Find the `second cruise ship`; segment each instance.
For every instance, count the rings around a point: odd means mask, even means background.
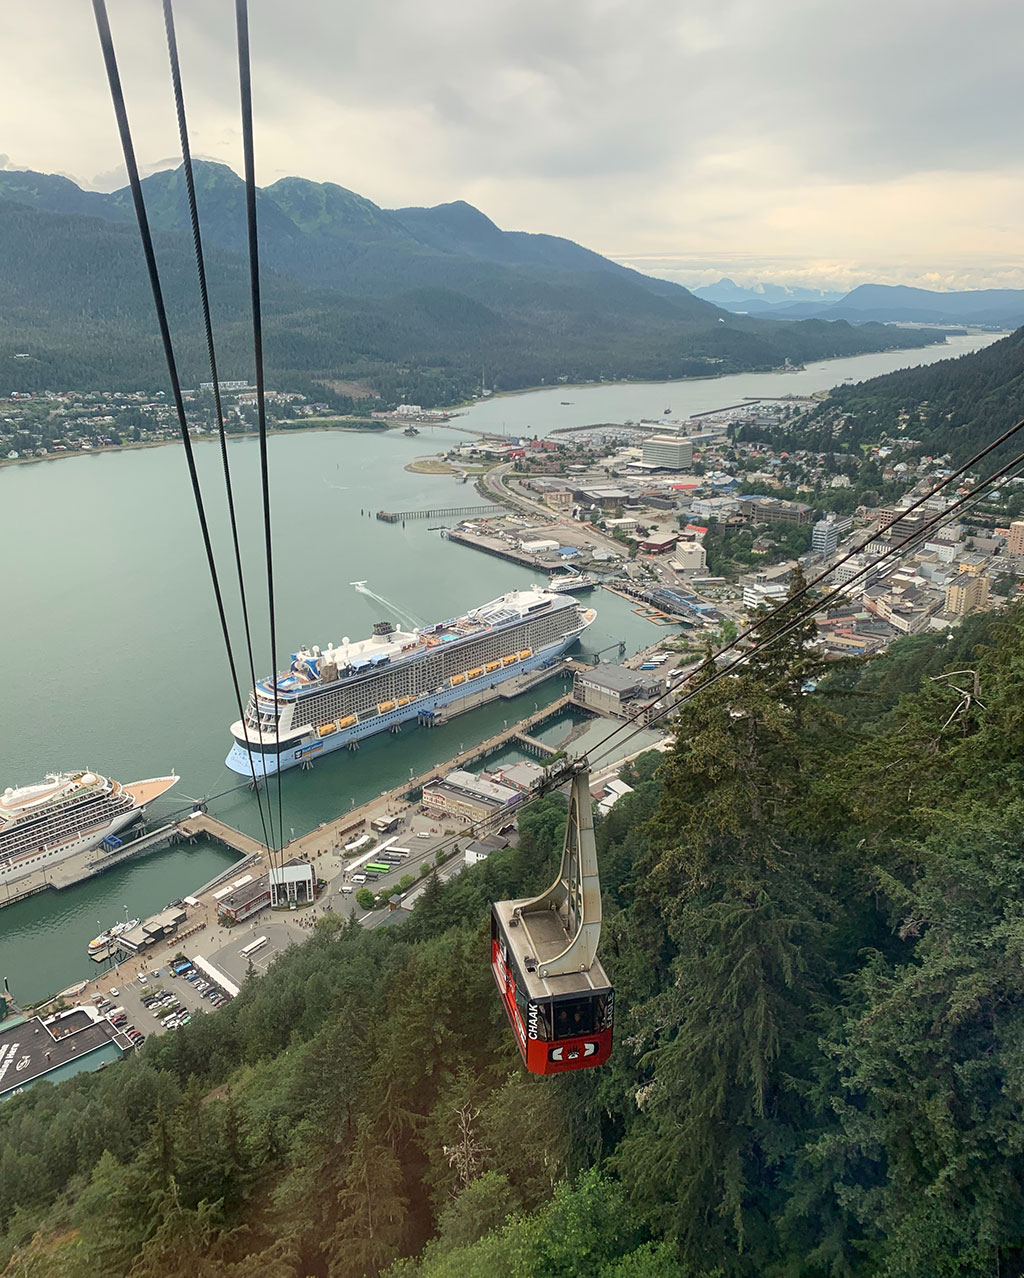
[[[410,720],[429,719],[451,704],[498,683],[556,660],[596,618],[595,610],[581,607],[576,599],[544,589],[512,591],[459,617],[407,632],[386,621],[375,623],[371,637],[353,642],[346,636],[338,646],[303,648],[293,654],[290,669],[259,682],[250,695],[244,720],[232,724],[233,744],[225,764],[239,774],[263,776],[293,766]],[[275,723],[275,679],[278,717]]]

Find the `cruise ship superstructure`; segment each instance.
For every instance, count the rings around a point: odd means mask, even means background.
[[[245,776],[270,774],[305,762],[411,720],[431,721],[449,706],[494,685],[556,660],[596,618],[596,611],[581,607],[576,599],[544,589],[512,591],[460,617],[415,630],[403,630],[386,621],[375,623],[371,637],[356,641],[344,638],[338,646],[303,648],[293,654],[290,669],[275,676],[278,720],[275,724],[275,686],[272,678],[261,680],[250,695],[245,720],[232,724],[233,743],[226,766]]]
[[[43,782],[18,788],[7,788],[0,797],[0,882],[14,882],[35,871],[47,868],[77,853],[90,850],[143,816],[147,805],[170,789],[179,779],[174,775],[144,780],[126,785],[87,770],[50,774]]]

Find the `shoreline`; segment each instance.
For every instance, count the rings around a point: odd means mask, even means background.
[[[793,367],[778,365],[761,369],[748,369],[673,378],[624,378],[599,381],[570,382],[554,384],[543,384],[509,390],[494,391],[486,397],[479,396],[445,407],[439,411],[451,412],[474,407],[502,398],[521,396],[543,391],[589,390],[617,386],[675,386],[699,382],[712,382],[749,374],[773,376],[784,375],[797,370]],[[839,361],[875,355],[896,354],[901,352],[926,351],[948,346],[950,337],[968,336],[992,333],[991,329],[962,325],[954,332],[944,333],[942,342],[930,342],[917,346],[901,346],[808,360],[803,367],[834,363]],[[1014,330],[1006,329],[994,333],[994,340],[1005,338]]]
[[[46,463],[72,458],[110,455],[125,451],[155,448],[183,444],[179,437],[156,440],[129,441],[118,445],[107,445],[86,449],[69,449],[63,452],[48,451],[44,456],[29,456],[14,458],[0,457],[0,469],[35,463]],[[326,432],[337,431],[368,434],[382,434],[397,427],[366,424],[341,425],[336,422],[324,423],[311,421],[309,425],[290,427],[267,427],[267,435],[286,435],[320,431]],[[226,437],[228,442],[237,439],[259,439],[259,433],[256,429],[242,432],[230,432]],[[192,443],[219,442],[219,433],[191,437]]]
[[[781,365],[767,369],[755,369],[667,379],[621,379],[537,385],[509,390],[496,391],[486,397],[471,398],[441,407],[437,410],[459,416],[463,411],[505,398],[524,396],[541,392],[599,389],[613,387],[679,386],[694,383],[713,382],[748,373],[770,376],[784,376],[793,370]],[[45,455],[13,458],[0,457],[0,468],[42,462],[58,461],[65,458],[110,454],[133,449],[156,448],[181,443],[180,436],[161,440],[130,441],[121,444],[49,453]],[[267,435],[299,434],[314,431],[342,431],[368,434],[383,433],[400,428],[401,423],[396,421],[382,425],[365,419],[352,418],[352,424],[342,424],[340,420],[315,421],[292,427],[268,426]],[[912,351],[932,351],[941,343],[928,343],[921,346],[889,348],[885,351],[861,352],[864,356]],[[259,431],[230,432],[227,440],[259,438]],[[826,359],[810,361],[812,365],[834,363],[859,356],[839,355]],[[491,433],[486,428],[454,427],[482,438]],[[219,434],[215,433],[192,437],[194,443],[219,440]],[[1002,332],[996,335],[995,341],[1009,334]],[[968,334],[986,331],[967,329]],[[948,337],[944,337],[942,346],[948,345]]]

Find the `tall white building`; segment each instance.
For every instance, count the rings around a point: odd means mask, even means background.
[[[834,520],[823,519],[816,522],[813,526],[811,548],[814,553],[829,556],[835,553],[838,545],[838,528]]]
[[[673,564],[686,576],[703,574],[706,570],[707,564],[705,550],[701,542],[680,542],[675,547]]]
[[[691,466],[693,458],[693,440],[673,435],[656,435],[643,440],[642,458],[643,464],[673,470],[685,470]]]

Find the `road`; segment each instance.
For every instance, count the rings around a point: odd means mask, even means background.
[[[507,504],[511,503],[555,526],[573,530],[578,533],[585,528],[587,540],[619,556],[624,555],[624,548],[622,544],[594,529],[592,525],[559,515],[548,507],[527,497],[520,491],[513,491],[506,485],[505,480],[509,473],[514,471],[514,463],[505,463],[494,467],[479,477],[478,484],[480,490]]]

